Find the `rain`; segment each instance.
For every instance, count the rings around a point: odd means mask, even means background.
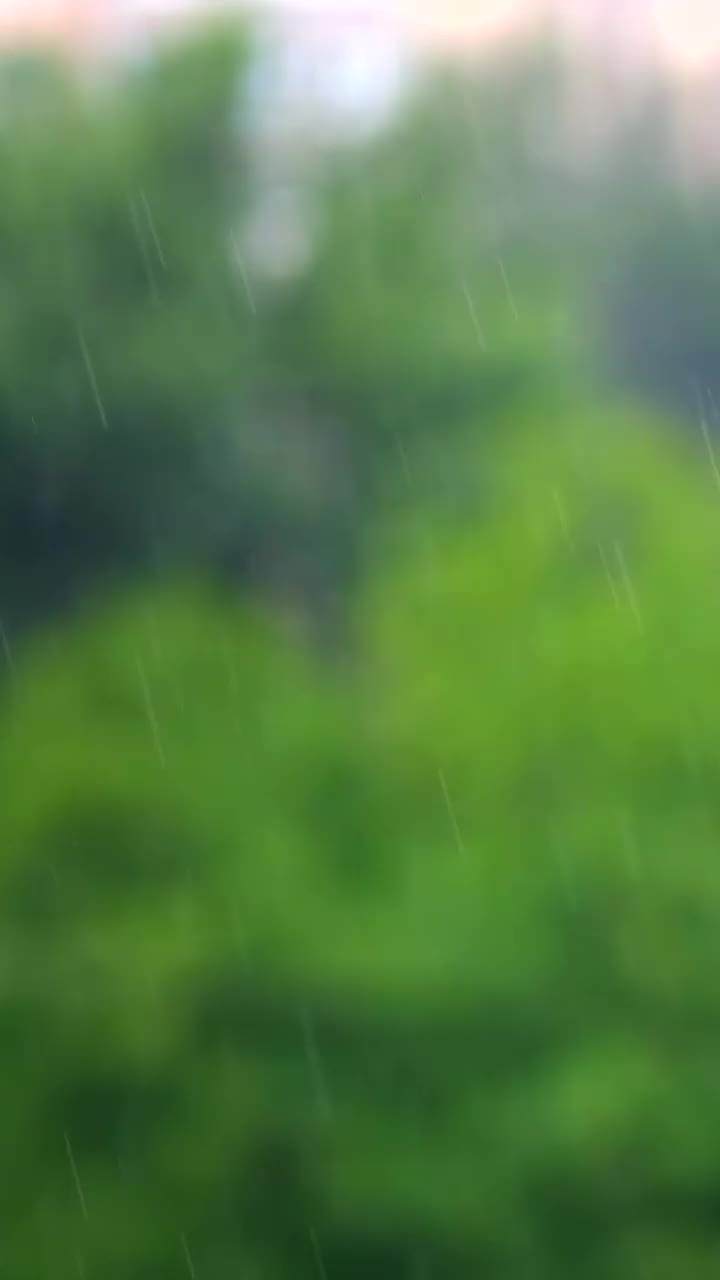
[[[715,1280],[720,1166],[720,949],[720,273],[720,19],[713,4],[658,0],[133,0],[0,0],[0,1096],[1,1274],[11,1280],[588,1280]]]

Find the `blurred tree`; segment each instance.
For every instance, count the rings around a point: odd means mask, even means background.
[[[478,505],[477,470],[467,464],[481,438],[490,445],[526,407],[551,404],[559,386],[573,387],[595,369],[642,391],[713,412],[713,202],[681,207],[671,163],[671,115],[659,86],[642,100],[604,154],[582,144],[570,114],[575,68],[555,50],[542,45],[465,71],[425,71],[390,125],[364,142],[311,151],[299,142],[290,167],[300,197],[294,215],[307,255],[279,280],[253,257],[251,225],[259,205],[272,222],[255,100],[247,81],[254,50],[241,34],[221,30],[165,49],[157,59],[101,85],[77,84],[54,65],[9,61],[0,68],[0,153],[6,192],[0,211],[0,247],[5,265],[0,306],[0,620],[34,620],[128,574],[159,576],[178,564],[218,568],[237,580],[255,579],[321,610],[351,578],[357,551],[379,508],[434,496],[438,505],[459,510]]]
[[[390,129],[363,146],[346,149],[305,176],[318,233],[305,268],[278,285],[261,277],[249,285],[241,231],[259,180],[254,125],[245,89],[246,47],[224,30],[166,49],[158,59],[103,86],[78,85],[53,66],[6,64],[0,77],[4,107],[0,145],[7,195],[0,213],[0,249],[7,264],[0,306],[1,614],[12,619],[43,616],[109,578],[165,571],[180,560],[273,579],[320,599],[346,579],[358,534],[382,492],[397,500],[414,464],[414,484],[437,467],[440,454],[459,484],[469,421],[493,422],[498,412],[554,379],[570,330],[549,259],[547,196],[558,180],[556,153],[537,152],[537,120],[550,138],[558,110],[555,67],[544,57],[476,79],[430,77]]]
[[[3,806],[1,874],[5,907],[0,974],[4,1085],[0,1110],[8,1141],[2,1246],[19,1280],[51,1264],[56,1276],[169,1277],[188,1269],[187,1251],[207,1275],[254,1274],[315,1274],[310,1229],[317,1212],[313,1169],[326,1137],[320,1067],[314,1058],[311,1004],[327,962],[323,925],[333,898],[347,896],[362,871],[361,789],[348,786],[349,730],[299,661],[263,622],[235,617],[198,593],[130,603],[70,632],[47,635],[30,665],[18,667],[0,743],[3,768],[21,767]],[[48,730],[36,769],[20,765],[27,745]]]
[[[227,234],[240,209],[242,170],[235,116],[246,54],[236,34],[222,31],[165,50],[158,60],[102,85],[77,84],[52,67],[28,69],[18,88],[19,67],[10,62],[0,74],[3,115],[0,127],[0,161],[4,177],[0,240],[4,267],[0,315],[0,530],[3,614],[40,616],[106,576],[157,568],[178,557],[203,559],[226,537],[228,472],[233,476],[234,532],[257,521],[261,493],[242,476],[243,368],[251,359],[252,329],[241,284],[231,270]]]
[[[586,182],[573,165],[571,141],[562,130],[566,67],[554,51],[542,47],[464,72],[447,68],[425,69],[390,125],[367,140],[331,152],[309,195],[315,226],[314,248],[305,268],[265,298],[269,343],[258,387],[269,413],[295,404],[326,438],[338,440],[336,471],[345,499],[333,544],[336,555],[351,557],[379,498],[396,510],[398,502],[433,492],[440,503],[463,503],[468,452],[507,426],[514,407],[545,398],[562,379],[578,379],[578,332],[574,309],[574,264],[581,255],[578,226]]]
[[[0,820],[0,893],[4,1256],[13,1276],[170,1277],[189,1267],[206,1276],[335,1277],[502,1276],[641,1278],[649,1259],[662,1277],[714,1275],[718,1005],[712,979],[718,956],[718,784],[713,531],[719,524],[713,476],[655,439],[656,426],[579,411],[574,425],[509,441],[497,462],[491,525],[435,530],[419,514],[368,591],[358,617],[359,656],[352,668],[320,671],[287,648],[267,625],[193,594],[140,599],[41,640],[16,668],[3,715],[0,754],[5,799]]]
[[[8,63],[0,75],[0,152],[7,192],[0,215],[0,249],[7,264],[0,304],[0,618],[37,618],[127,574],[161,575],[179,563],[217,568],[237,579],[253,578],[320,608],[350,579],[358,547],[379,508],[435,493],[438,504],[457,508],[476,503],[475,472],[465,464],[481,438],[490,444],[524,406],[551,401],[559,385],[581,382],[590,367],[583,302],[595,317],[624,244],[616,213],[648,180],[659,166],[660,141],[638,125],[604,163],[588,164],[567,117],[572,67],[553,49],[542,46],[466,71],[425,71],[393,122],[370,139],[331,150],[298,148],[291,165],[307,256],[279,279],[253,256],[252,219],[283,201],[264,190],[263,136],[247,77],[253,47],[222,30],[165,50],[158,59],[101,86],[78,85],[52,66]],[[625,344],[623,321],[613,326],[612,341]],[[634,341],[650,329],[632,322]]]
[[[385,822],[397,869],[424,907],[422,1007],[447,1055],[436,1077],[429,1060],[420,1071],[425,1088],[437,1087],[446,1124],[457,1120],[447,1168],[427,1175],[426,1225],[454,1186],[456,1229],[476,1262],[448,1274],[478,1274],[481,1266],[504,1275],[640,1277],[649,1255],[665,1276],[712,1275],[718,1165],[713,1058],[720,1013],[711,976],[718,962],[716,918],[720,887],[715,851],[720,820],[715,723],[719,714],[715,659],[720,618],[715,603],[715,539],[720,527],[713,468],[658,442],[659,424],[620,417],[615,423],[585,410],[572,426],[531,433],[512,444],[495,470],[495,520],[483,535],[471,526],[432,538],[422,517],[399,544],[397,569],[380,585],[370,612],[372,715],[396,818]],[[465,1029],[454,1053],[447,1045],[451,1010]]]

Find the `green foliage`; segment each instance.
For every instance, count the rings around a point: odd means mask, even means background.
[[[516,408],[556,393],[558,382],[576,379],[580,334],[570,280],[577,255],[579,186],[556,135],[563,94],[563,67],[543,48],[498,68],[484,67],[463,75],[441,70],[422,76],[391,125],[364,143],[331,154],[310,192],[316,227],[315,247],[305,270],[265,298],[266,366],[260,374],[269,404],[297,404],[320,436],[334,440],[337,472],[347,485],[348,501],[339,514],[336,537],[353,553],[378,509],[393,509],[421,492],[457,502],[464,488],[468,459],[482,439],[491,450]]]
[[[388,127],[361,144],[287,162],[264,156],[248,89],[253,49],[235,29],[209,32],[103,84],[80,83],[51,64],[12,62],[0,67],[0,159],[7,189],[0,211],[0,250],[5,264],[0,314],[0,562],[3,618],[34,622],[88,596],[99,581],[154,576],[191,565],[296,589],[317,608],[348,586],[365,534],[380,511],[435,492],[443,504],[465,501],[468,463],[481,439],[491,448],[514,414],[553,397],[588,368],[586,294],[591,316],[613,312],[612,340],[632,364],[652,336],[639,257],[619,228],[618,208],[638,207],[638,185],[663,193],[659,141],[636,131],[605,167],[583,170],[565,113],[572,68],[546,47],[462,74],[437,71],[423,76]],[[310,250],[305,267],[280,282],[266,278],[243,235],[259,201],[271,216],[276,163],[284,180],[301,182]],[[609,261],[627,262],[630,300],[616,286]],[[670,372],[670,352],[650,352]],[[649,156],[640,181],[638,155]]]
[[[189,1264],[207,1276],[443,1276],[642,1277],[648,1258],[665,1277],[712,1275],[717,1149],[716,1023],[718,783],[713,530],[720,531],[714,480],[635,421],[584,416],[545,435],[521,435],[496,457],[496,502],[490,523],[438,528],[430,555],[418,520],[364,594],[354,663],[323,671],[267,623],[194,591],[137,598],[46,636],[17,666],[2,720],[1,911],[5,1254],[19,1280],[43,1274],[170,1278]]]
[[[245,52],[236,39],[222,32],[165,53],[160,60],[116,84],[82,87],[51,69],[29,78],[22,95],[12,90],[18,69],[7,66],[8,104],[0,129],[0,164],[4,176],[0,244],[4,267],[0,320],[0,529],[4,591],[3,612],[44,614],[53,603],[65,603],[99,575],[162,565],[182,550],[197,555],[218,536],[213,516],[222,474],[235,460],[227,409],[236,423],[243,368],[249,352],[247,309],[229,267],[228,235],[231,217],[238,217],[242,172],[234,116]]]
[[[207,1273],[221,1275],[284,1250],[283,1215],[310,1252],[305,1221],[294,1222],[309,1172],[293,1169],[298,1141],[318,1142],[313,1069],[304,1045],[304,1010],[324,963],[327,906],[357,878],[346,846],[358,821],[359,792],[348,790],[346,734],[302,667],[263,623],[235,617],[195,593],[109,611],[90,627],[47,639],[33,662],[19,670],[2,739],[3,774],[8,784],[2,820],[4,1131],[17,1137],[18,1164],[7,1184],[6,1242],[17,1277],[36,1275],[42,1258],[52,1256],[55,1275],[76,1275],[79,1264],[108,1276],[175,1275],[185,1232]]]
[[[686,458],[660,446],[644,423],[601,421],[591,413],[579,426],[512,447],[497,472],[497,515],[491,530],[454,531],[428,545],[420,526],[414,572],[403,563],[380,589],[371,612],[372,649],[381,656],[372,671],[376,732],[392,768],[395,821],[390,833],[414,882],[423,881],[429,904],[424,960],[434,955],[439,1008],[446,1011],[462,993],[478,1019],[493,1010],[497,1020],[483,1050],[471,1050],[470,1014],[464,1050],[474,1063],[477,1113],[476,1169],[505,1170],[511,1212],[507,1225],[496,1215],[488,1232],[504,1274],[628,1276],[644,1274],[643,1250],[647,1241],[672,1276],[689,1264],[694,1275],[709,1275],[717,1165],[712,1062],[719,1015],[711,977],[718,962],[716,916],[720,886],[715,855],[718,821],[715,547],[720,517],[711,469],[698,476]],[[701,1124],[690,1120],[688,1098],[703,1096]],[[430,1011],[434,984],[424,975],[424,1007]]]
[[[0,73],[0,253],[0,653],[8,661],[0,717],[0,1104],[3,1265],[13,1280],[168,1280],[186,1272],[212,1280],[397,1280],[707,1278],[716,1273],[718,960],[720,764],[717,748],[717,470],[707,421],[694,456],[671,445],[669,424],[589,407],[574,387],[587,363],[581,300],[612,319],[595,359],[611,348],[630,384],[670,399],[689,372],[708,420],[712,407],[714,202],[682,211],[666,168],[666,120],[641,114],[602,167],[583,169],[562,115],[567,69],[546,53],[466,77],[427,77],[388,130],[354,150],[324,158],[307,182],[315,238],[306,267],[285,281],[249,278],[232,266],[262,167],[246,117],[246,45],[223,32],[176,46],[112,84],[84,86],[44,63],[9,63]],[[352,643],[323,663],[274,621],[200,588],[157,585],[173,566],[237,569],[260,550],[258,576],[280,574],[283,596],[345,586],[358,548],[366,571],[349,614]],[[80,600],[87,606],[16,650],[14,622]],[[145,581],[120,599],[112,589],[128,575]],[[665,314],[679,301],[684,319],[678,339]]]
[[[572,204],[569,180],[530,134],[532,120],[542,116],[549,137],[558,109],[553,65],[546,59],[455,83],[429,77],[389,129],[352,152],[324,157],[307,179],[312,250],[305,270],[278,286],[235,258],[264,173],[247,92],[248,51],[235,32],[220,31],[165,50],[160,57],[103,85],[81,84],[52,65],[11,63],[0,69],[0,94],[7,105],[0,128],[0,157],[7,191],[0,212],[0,251],[6,264],[0,310],[0,536],[4,618],[34,620],[85,597],[100,579],[159,574],[181,563],[231,571],[232,577],[293,577],[308,595],[346,585],[357,544],[381,497],[394,504],[405,495],[406,452],[420,481],[441,449],[451,487],[461,482],[471,429],[489,438],[510,407],[553,386],[574,347],[572,313],[545,206]]]

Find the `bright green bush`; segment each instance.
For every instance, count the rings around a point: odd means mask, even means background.
[[[354,660],[323,670],[271,626],[192,591],[124,602],[44,638],[17,666],[0,734],[0,1008],[5,1259],[11,1275],[165,1280],[189,1270],[219,1280],[231,1277],[596,1277],[600,1280],[714,1275],[715,1198],[720,1173],[717,1070],[720,873],[716,657],[720,632],[715,580],[720,514],[713,478],[634,422],[587,422],[537,443],[532,435],[497,458],[497,507],[490,525],[412,530],[369,585],[358,613]]]
[[[487,1248],[490,1274],[642,1276],[650,1258],[661,1275],[711,1275],[715,1191],[720,1173],[714,1060],[720,1009],[713,978],[718,966],[720,783],[718,655],[720,643],[720,598],[717,585],[720,514],[714,472],[699,443],[695,460],[669,448],[646,423],[589,416],[575,426],[516,442],[498,462],[496,515],[491,528],[465,527],[433,538],[421,518],[368,610],[375,731],[388,764],[394,824],[385,826],[405,877],[425,909],[422,1004],[441,1044],[450,1010],[465,1027],[452,1066],[467,1073],[461,1084],[448,1066],[442,1076],[444,1106],[459,1122],[451,1162],[469,1197],[463,1232],[476,1262],[461,1274],[477,1274]],[[441,1198],[449,1179],[427,1174],[428,1197]],[[486,1179],[498,1201],[491,1211],[483,1191]]]

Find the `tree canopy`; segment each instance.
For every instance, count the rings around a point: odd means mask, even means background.
[[[580,415],[543,439],[520,437],[501,456],[494,516],[445,528],[429,553],[414,524],[358,603],[355,659],[333,669],[299,652],[274,624],[193,589],[140,596],[39,639],[16,667],[4,710],[2,744],[3,1131],[7,1138],[5,1251],[19,1280],[39,1274],[172,1277],[190,1258],[199,1275],[344,1276],[640,1275],[648,1257],[662,1276],[713,1274],[716,1164],[713,1051],[718,831],[713,530],[720,518],[711,476],[636,420],[610,423]]]

